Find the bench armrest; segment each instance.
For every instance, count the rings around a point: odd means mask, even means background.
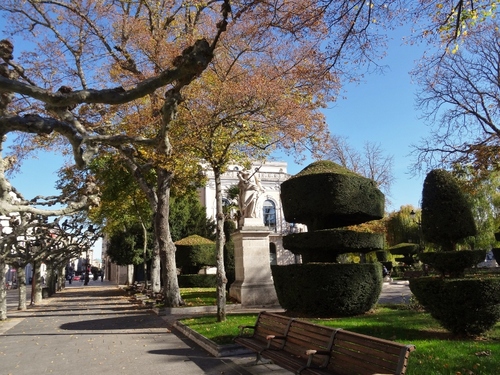
[[[239,330],[239,335],[237,336],[241,336],[240,337],[244,335],[246,329],[256,330],[256,326],[241,325],[238,327],[240,331]]]
[[[315,355],[329,356],[331,355],[331,351],[317,350],[306,350],[305,354],[308,356],[308,361],[306,367],[306,368],[311,367],[312,363],[312,361]]]
[[[267,337],[266,335],[267,344],[267,348],[269,349],[274,339],[275,340],[286,340],[286,336],[268,335]]]

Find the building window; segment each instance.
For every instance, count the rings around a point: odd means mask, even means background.
[[[263,205],[263,213],[264,225],[268,227],[270,229],[276,231],[276,208],[274,202],[270,200],[266,200]]]

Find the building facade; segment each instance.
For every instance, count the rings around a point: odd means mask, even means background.
[[[282,265],[300,262],[292,253],[284,249],[282,245],[282,236],[288,233],[302,230],[302,227],[285,221],[280,198],[281,184],[291,176],[287,172],[287,162],[266,162],[262,164],[253,164],[249,172],[258,179],[263,192],[259,194],[256,204],[256,217],[262,219],[262,224],[268,228],[270,232],[270,263]],[[207,170],[208,181],[205,187],[199,190],[199,198],[202,205],[206,207],[207,217],[215,220],[216,214],[215,180],[213,171]],[[230,165],[227,171],[221,176],[221,180],[223,195],[230,188],[238,185],[239,181],[238,173],[245,169],[240,165]],[[226,195],[223,199],[225,204],[230,204],[236,207],[238,206],[237,200],[231,201]]]

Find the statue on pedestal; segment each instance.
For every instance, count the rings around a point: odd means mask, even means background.
[[[261,193],[265,191],[261,185],[256,175],[257,170],[252,174],[248,171],[238,171],[239,185],[238,183],[239,191],[239,200],[240,220],[243,220],[245,218],[256,218],[257,214],[256,209],[257,201]]]

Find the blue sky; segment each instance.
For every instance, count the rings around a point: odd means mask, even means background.
[[[410,145],[418,143],[421,138],[426,136],[429,130],[422,120],[419,120],[420,114],[415,108],[415,94],[418,86],[412,83],[409,73],[414,67],[417,60],[423,55],[424,47],[416,45],[412,46],[402,43],[402,33],[396,33],[388,46],[386,58],[380,61],[380,65],[388,65],[384,73],[366,75],[360,83],[344,85],[345,99],[341,98],[329,108],[324,111],[331,134],[348,137],[348,143],[354,148],[361,151],[366,141],[379,144],[385,155],[394,155],[394,167],[393,172],[395,180],[391,189],[391,205],[386,205],[386,211],[398,210],[402,205],[411,204],[417,208],[421,199],[421,193],[425,176],[412,176],[408,173],[413,161],[409,155],[411,151]],[[296,165],[289,163],[289,173],[295,174],[308,164]]]
[[[415,93],[417,86],[412,84],[409,72],[422,54],[423,47],[404,45],[401,40],[402,34],[397,32],[387,48],[387,57],[379,62],[383,65],[387,65],[386,73],[366,75],[360,83],[343,86],[345,99],[340,99],[324,111],[330,129],[333,134],[347,137],[349,144],[360,151],[366,141],[380,144],[385,154],[394,156],[394,171],[395,180],[391,190],[392,205],[386,205],[386,210],[391,211],[397,210],[401,205],[410,204],[418,207],[421,198],[422,184],[425,176],[409,176],[409,168],[413,161],[409,156],[411,144],[418,143],[419,139],[427,134],[428,129],[424,124],[414,106]],[[11,181],[28,199],[35,195],[54,194],[54,183],[57,177],[56,171],[61,165],[62,159],[57,153],[40,154],[39,159],[29,160],[23,165],[22,172]],[[308,164],[297,165],[290,160],[284,159],[289,162],[288,172],[292,174],[297,173]]]

